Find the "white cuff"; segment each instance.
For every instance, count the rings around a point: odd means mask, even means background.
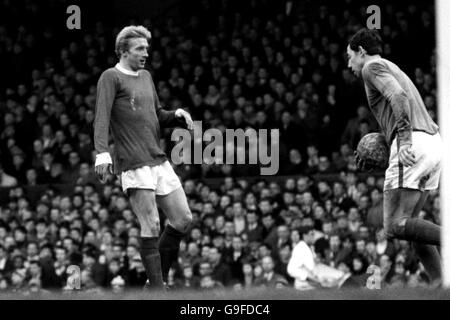
[[[180,108],[178,108],[175,112],[175,116],[178,117],[180,117],[181,116],[180,112],[184,110]]]
[[[96,157],[95,166],[97,166],[103,164],[112,164],[112,160],[110,154],[107,152],[102,152],[104,153],[97,154]]]

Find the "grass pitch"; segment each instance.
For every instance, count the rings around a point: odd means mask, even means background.
[[[190,291],[184,290],[165,292],[145,292],[141,290],[120,292],[115,293],[110,291],[96,292],[77,291],[63,292],[54,292],[32,293],[27,294],[19,293],[6,293],[0,294],[0,300],[108,300],[222,300],[226,301],[253,300],[450,300],[450,290],[436,289],[392,289],[370,290],[366,289],[316,290],[308,291],[304,292],[293,289],[263,289],[259,288],[248,290],[225,290],[227,289],[216,290]]]

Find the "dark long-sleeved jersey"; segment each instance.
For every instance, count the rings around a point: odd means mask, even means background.
[[[108,140],[110,128],[114,142],[113,162],[115,174],[147,165],[152,166],[160,164],[168,159],[160,147],[160,126],[172,126],[177,124],[174,111],[164,111],[160,104],[151,75],[147,70],[140,70],[136,76],[120,71],[115,67],[107,70],[102,74],[98,82],[95,120],[94,125],[94,136],[95,148],[98,153],[109,152]]]
[[[395,64],[385,59],[381,58],[367,62],[362,69],[362,76],[365,84],[365,88],[369,105],[373,113],[389,143],[391,144],[397,134],[399,145],[412,145],[412,131],[422,131],[433,135],[438,132],[438,126],[431,118],[416,87],[406,74]]]

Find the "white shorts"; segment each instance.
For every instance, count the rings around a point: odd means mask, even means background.
[[[443,143],[439,133],[433,135],[415,130],[412,134],[412,149],[415,155],[416,163],[412,166],[406,167],[399,163],[398,152],[399,146],[397,140],[397,136],[393,141],[390,150],[389,166],[385,173],[385,177],[384,190],[388,190],[400,188],[405,188],[421,190],[434,190],[438,188],[441,169],[441,163]]]
[[[145,166],[137,169],[125,171],[121,173],[121,180],[123,191],[127,194],[127,190],[132,188],[137,189],[147,189],[154,190],[156,195],[166,195],[179,188],[182,186],[179,178],[174,171],[171,165],[168,161],[166,161],[160,165],[149,167],[151,166]]]

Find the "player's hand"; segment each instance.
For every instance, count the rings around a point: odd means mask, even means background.
[[[367,165],[365,160],[361,157],[360,156],[356,150],[354,153],[355,159],[355,163],[358,171],[367,171]]]
[[[364,160],[360,157],[357,151],[354,152],[355,164],[356,166],[358,171],[363,171],[363,170],[365,166]]]
[[[411,145],[404,145],[400,147],[398,154],[399,159],[400,163],[407,167],[412,166],[414,165],[416,161],[414,152],[413,151],[411,148]]]
[[[369,173],[373,171],[375,167],[374,166],[370,161],[365,160],[359,155],[357,151],[354,152],[355,162],[356,166],[358,171],[366,172],[370,172]]]
[[[194,126],[193,120],[188,112],[182,109],[177,109],[175,115],[178,118],[184,118],[188,129],[191,130],[193,130]]]
[[[108,176],[108,175],[113,173],[112,170],[112,165],[108,163],[104,163],[106,164],[102,164],[95,166],[95,173],[102,183],[105,183]]]

